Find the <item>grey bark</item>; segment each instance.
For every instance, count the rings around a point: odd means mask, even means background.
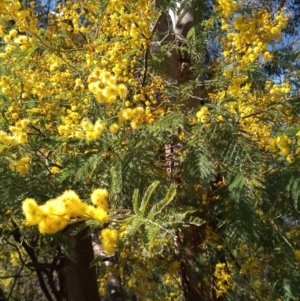
[[[182,3],[182,7],[180,7],[176,10],[172,9],[169,10],[170,15],[164,12],[161,17],[157,25],[155,41],[150,50],[155,53],[159,52],[162,46],[167,45],[167,47],[170,51],[170,55],[165,56],[161,68],[167,82],[171,84],[175,84],[179,86],[187,81],[191,79],[190,65],[191,63],[187,54],[179,51],[178,48],[183,45],[187,34],[194,24],[194,6],[192,0],[185,1],[183,0],[178,2]],[[183,101],[184,105],[184,109],[190,109],[201,105],[201,90],[199,86],[196,86],[189,97]],[[158,7],[160,7],[160,3],[158,1]],[[170,22],[171,18],[173,22]]]
[[[191,74],[185,68],[190,66],[182,65],[182,63],[186,63],[183,59],[183,54],[173,47],[172,44],[177,43],[177,47],[184,43],[187,34],[194,24],[195,20],[194,11],[195,8],[191,0],[183,1],[179,1],[183,6],[178,8],[178,11],[172,10],[170,12],[173,23],[171,30],[174,33],[171,33],[167,14],[163,14],[157,27],[157,39],[160,41],[153,50],[158,52],[162,43],[168,43],[170,46],[170,51],[171,55],[165,57],[162,66],[162,70],[168,82],[179,86],[185,82],[191,79]],[[181,278],[184,301],[201,301],[216,300],[212,293],[212,286],[202,283],[200,289],[197,285],[199,280],[194,272],[194,265],[193,260],[199,251],[198,247],[204,238],[203,228],[191,225],[179,232],[177,237],[178,249],[181,255]],[[204,85],[201,87],[195,87],[190,97],[183,102],[184,104],[183,110],[189,110],[199,106],[203,103],[200,97],[203,93]],[[172,159],[172,149],[176,149],[177,145],[165,145],[166,151],[166,161],[170,156],[169,163],[169,169],[176,167]],[[170,173],[172,181],[172,169]]]
[[[120,279],[117,271],[111,271],[108,276],[108,278],[106,282],[106,287],[111,301],[124,301],[123,293]]]

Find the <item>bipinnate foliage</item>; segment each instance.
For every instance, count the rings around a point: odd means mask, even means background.
[[[193,210],[189,210],[181,213],[177,210],[175,211],[169,206],[176,196],[176,187],[174,184],[170,186],[164,198],[158,201],[153,201],[153,195],[160,181],[156,181],[151,184],[145,192],[142,198],[139,197],[139,191],[135,189],[133,196],[133,207],[134,215],[124,220],[125,225],[128,225],[127,230],[127,237],[134,237],[138,233],[141,237],[145,237],[144,242],[146,243],[144,247],[143,253],[151,257],[151,252],[158,252],[162,251],[163,245],[171,239],[174,243],[176,239],[176,230],[187,225],[192,224],[199,226],[203,224],[204,221],[194,216],[190,216]]]
[[[119,244],[108,245],[115,256],[125,295],[129,299],[135,295],[141,300],[182,300],[184,277],[181,268],[188,273],[190,291],[196,290],[214,300],[299,300],[300,229],[299,222],[300,175],[299,78],[299,49],[290,20],[295,18],[296,8],[284,11],[282,4],[289,1],[276,1],[278,6],[269,6],[270,1],[216,1],[212,7],[210,1],[183,1],[180,9],[174,1],[153,2],[144,0],[128,1],[61,1],[52,7],[25,1],[0,0],[0,64],[0,193],[0,223],[3,265],[0,283],[7,295],[13,299],[28,289],[24,296],[31,300],[34,265],[24,246],[30,247],[45,274],[51,274],[48,267],[58,263],[62,256],[67,256],[65,231],[73,233],[88,227],[95,237],[104,229],[105,233],[120,237]],[[84,215],[85,222],[76,223],[78,216],[68,216],[70,223],[57,234],[43,235],[34,227],[25,227],[21,206],[24,199],[31,198],[45,211],[44,203],[70,190],[75,191],[83,204],[90,204],[90,193],[99,188],[108,190],[108,220],[101,224]],[[192,8],[194,23],[184,37],[180,35],[181,26],[174,26],[167,14],[170,7],[179,14]],[[105,296],[105,273],[110,270],[99,269],[100,293]],[[188,77],[180,76],[182,59],[187,59]],[[102,267],[103,253],[90,264]],[[160,24],[167,25],[164,32],[157,32]]]

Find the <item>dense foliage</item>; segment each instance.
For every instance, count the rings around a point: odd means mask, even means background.
[[[300,261],[299,220],[300,172],[299,50],[296,30],[292,25],[298,10],[279,0],[273,8],[265,1],[200,1],[182,1],[180,9],[173,1],[125,0],[98,1],[92,0],[51,2],[47,3],[6,0],[0,0],[0,111],[0,167],[1,171],[0,234],[1,239],[0,296],[11,300],[69,300],[61,285],[60,268],[69,255],[70,239],[85,230],[94,241],[95,259],[90,264],[97,267],[99,294],[104,300],[112,299],[107,288],[107,280],[112,274],[117,275],[122,285],[122,300],[299,300]],[[187,11],[194,16],[189,24],[183,16]],[[105,266],[112,257],[115,264]]]

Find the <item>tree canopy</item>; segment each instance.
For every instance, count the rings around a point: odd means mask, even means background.
[[[299,34],[297,30],[297,1],[238,1],[228,0],[208,1],[96,0],[35,2],[0,0],[0,126],[1,201],[0,206],[0,300],[98,301],[103,300],[186,300],[299,300],[300,254],[299,230],[300,162]]]

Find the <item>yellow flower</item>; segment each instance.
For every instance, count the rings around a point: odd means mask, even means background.
[[[289,154],[286,158],[287,162],[289,163],[293,163],[295,159],[293,155]]]
[[[50,216],[50,214],[60,216],[64,216],[66,213],[66,209],[65,205],[63,201],[59,196],[58,198],[49,200],[42,206],[44,211],[48,213]]]
[[[119,238],[117,230],[108,228],[101,230],[101,243],[105,253],[108,255],[110,255],[114,253],[116,249],[116,245],[118,241]]]
[[[29,161],[29,157],[25,156],[26,157],[23,157],[17,161],[14,161],[9,164],[9,168],[13,171],[16,171],[23,175],[27,174],[29,169],[28,163]]]
[[[263,58],[262,58],[264,62],[272,60],[273,57],[271,53],[270,55],[270,52],[266,51],[263,56]]]
[[[269,150],[271,152],[276,152],[278,150],[277,145],[277,138],[275,137],[271,137],[270,139],[269,137],[267,148],[266,146],[267,150]]]
[[[88,205],[82,202],[78,195],[73,191],[71,190],[67,190],[61,195],[59,199],[64,202],[65,208],[65,213],[68,217],[72,218],[73,217],[79,217],[84,215],[87,207],[88,207]]]
[[[300,261],[300,250],[295,250],[294,253],[295,259],[298,261]]]
[[[50,170],[52,174],[56,174],[60,172],[61,170],[62,169],[56,166],[52,166],[50,169]]]
[[[144,112],[144,108],[139,106],[140,107],[136,107],[133,111],[133,115],[136,117],[134,118],[140,117],[142,116]]]
[[[110,132],[115,134],[116,133],[119,131],[119,127],[118,124],[114,123],[115,124],[111,124],[109,128]]]
[[[98,132],[99,137],[101,135],[105,127],[105,123],[99,119],[95,122],[94,129],[94,130],[97,134]]]
[[[119,229],[119,237],[122,238],[126,235],[128,231],[127,230],[127,226],[126,225],[122,225]]]
[[[210,120],[210,115],[209,110],[206,106],[202,106],[200,110],[196,113],[196,115],[198,119],[201,123],[208,123]]]
[[[42,211],[40,209],[38,205],[35,200],[31,198],[28,198],[24,200],[22,204],[22,209],[24,214],[26,218],[25,225],[28,226],[36,225],[43,219],[44,215]]]
[[[86,131],[92,131],[94,129],[93,124],[89,121],[85,119],[85,121],[84,119],[81,123],[82,128]]]
[[[128,120],[132,118],[133,116],[133,110],[129,108],[124,109],[123,111],[121,111],[122,113],[120,117],[126,119],[124,120]]]
[[[133,120],[130,124],[132,128],[133,129],[137,129],[141,126],[141,122],[138,120]]]
[[[66,227],[68,223],[68,220],[62,217],[57,216],[53,215],[50,215],[46,217],[38,224],[38,227],[39,231],[43,234],[53,234],[58,232]]]
[[[102,224],[108,221],[108,219],[107,210],[105,210],[102,208],[98,207],[96,208],[92,206],[88,206],[85,213],[90,218],[96,220],[100,223]]]
[[[127,93],[127,87],[124,85],[122,84],[117,87],[118,94],[122,100],[123,99],[126,97]]]
[[[108,196],[108,191],[105,189],[96,189],[92,192],[91,196],[91,200],[93,204],[103,209],[107,210]]]
[[[98,139],[100,135],[98,132],[94,131],[88,131],[86,134],[86,140],[88,141],[92,141]]]

